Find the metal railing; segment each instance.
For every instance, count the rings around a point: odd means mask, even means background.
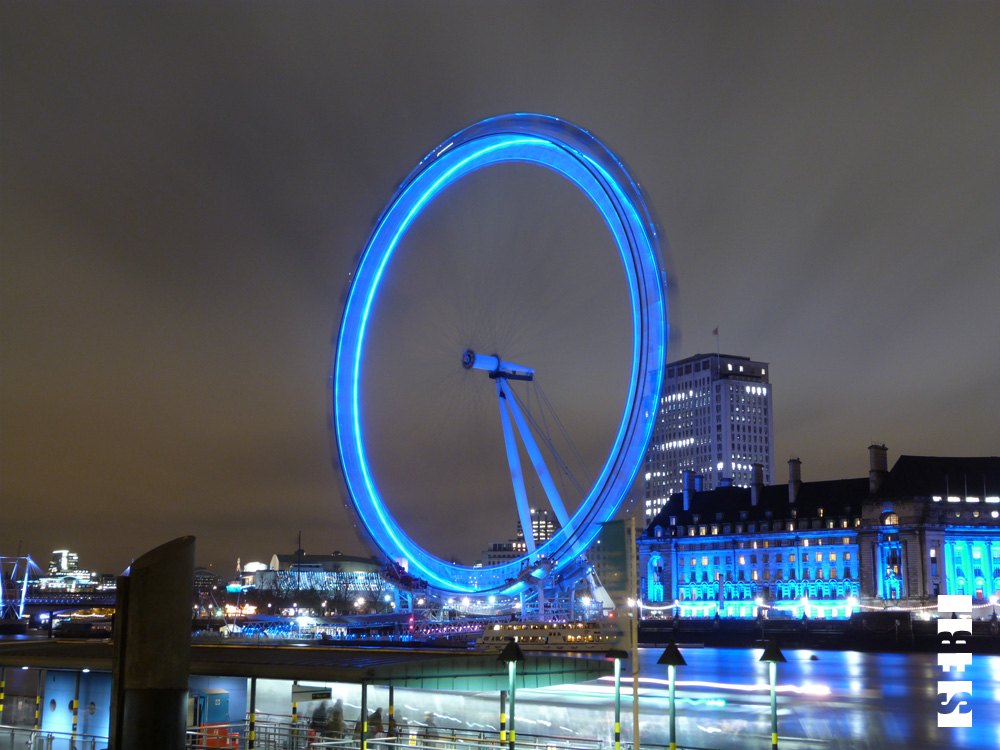
[[[499,732],[494,730],[472,730],[397,724],[394,736],[366,736],[366,750],[496,750],[507,746],[507,741],[501,742]],[[345,750],[360,750],[360,739],[354,733],[351,722],[347,722],[343,736],[337,737],[312,729],[304,720],[295,723],[278,721],[258,720],[255,724],[254,750],[322,750],[329,748],[339,748]],[[249,750],[249,722],[195,728],[187,731],[187,750],[203,750],[223,748],[230,750]],[[603,750],[605,744],[602,740],[579,738],[544,736],[517,732],[517,750]]]
[[[99,736],[40,730],[29,727],[19,727],[0,725],[0,750],[106,750],[108,746],[108,738]]]

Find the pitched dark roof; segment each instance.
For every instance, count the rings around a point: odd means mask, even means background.
[[[722,522],[740,521],[740,511],[746,511],[746,521],[764,520],[769,512],[772,519],[790,518],[793,507],[800,518],[813,518],[819,516],[819,509],[823,508],[825,517],[859,516],[862,504],[869,495],[869,478],[802,482],[794,504],[789,504],[788,484],[772,485],[763,487],[756,506],[751,505],[751,489],[738,487],[723,487],[708,491],[693,492],[688,512],[683,510],[683,493],[675,493],[648,526],[646,534],[653,537],[655,526],[669,527],[671,516],[676,516],[676,524],[687,525],[695,523],[693,516],[699,515],[698,523],[715,523],[717,513],[722,513]]]
[[[881,498],[948,496],[1000,496],[1000,457],[943,457],[902,455],[895,463],[876,495]]]

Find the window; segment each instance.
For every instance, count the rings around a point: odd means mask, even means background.
[[[741,555],[738,560],[740,565],[745,565],[746,561],[745,556]]]
[[[833,552],[829,553],[829,561],[834,563],[837,559],[837,553]]]
[[[793,564],[796,560],[796,556],[794,553],[790,553],[789,556],[789,562]]]

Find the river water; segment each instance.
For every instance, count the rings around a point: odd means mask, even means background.
[[[778,664],[778,731],[780,748],[903,749],[943,748],[995,750],[1000,747],[1000,656],[974,656],[966,672],[948,675],[938,666],[936,654],[902,654],[785,650],[786,663]],[[767,665],[760,662],[761,649],[683,649],[687,665],[677,670],[677,736],[680,747],[733,749],[770,747],[770,698]],[[610,744],[613,736],[613,678],[555,688],[518,690],[516,708],[517,735],[535,734],[601,739]],[[419,724],[426,712],[434,712],[438,726],[468,729],[498,729],[498,700],[495,694],[450,694],[396,689],[396,713],[400,722]],[[656,663],[661,649],[640,650],[640,744],[666,745],[669,741],[667,670]],[[938,727],[938,680],[961,679],[972,681],[971,728]],[[631,675],[622,675],[622,742],[632,742]],[[337,686],[334,694],[344,697],[349,720],[357,713],[357,688]],[[385,688],[371,688],[368,706],[387,705]]]

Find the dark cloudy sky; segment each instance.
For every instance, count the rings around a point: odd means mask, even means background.
[[[28,552],[43,561],[55,547],[77,549],[85,566],[113,573],[159,542],[190,532],[198,537],[198,561],[221,569],[293,549],[299,529],[307,552],[363,552],[341,500],[327,432],[330,358],[348,276],[377,214],[410,168],[451,133],[486,116],[521,110],[555,114],[591,130],[619,153],[640,179],[665,230],[677,289],[670,312],[678,332],[671,358],[714,350],[717,325],[723,350],[771,362],[778,479],[788,456],[799,456],[805,480],[863,476],[870,441],[885,441],[891,454],[997,455],[1000,389],[1000,6],[995,3],[414,3],[282,2],[0,3],[0,555]],[[433,551],[469,562],[487,540],[509,537],[514,514],[495,479],[499,428],[489,385],[455,368],[462,346],[495,347],[535,365],[583,453],[599,455],[622,388],[620,273],[602,229],[580,198],[557,179],[522,166],[477,173],[437,202],[407,239],[373,323],[382,343],[367,361],[370,442],[394,511]]]

